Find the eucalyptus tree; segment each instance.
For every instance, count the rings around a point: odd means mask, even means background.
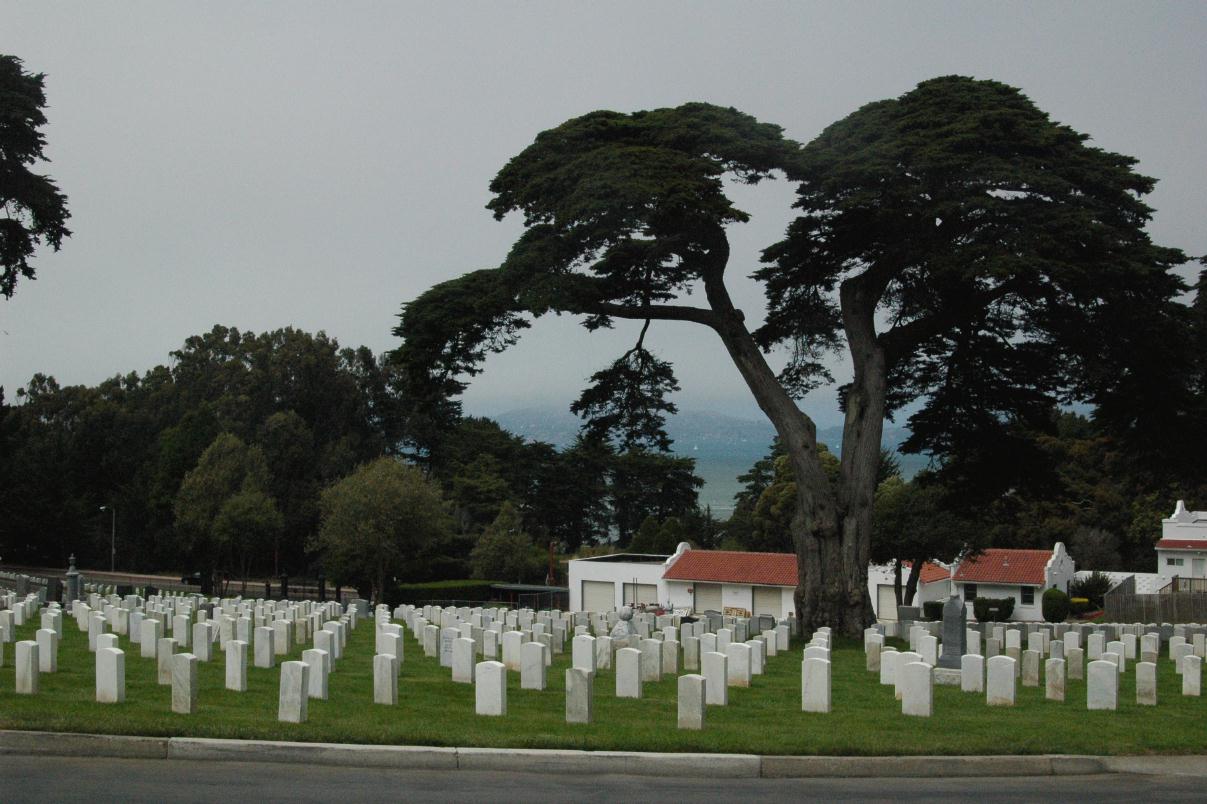
[[[1141,200],[1154,181],[1131,170],[1135,160],[1088,146],[1085,136],[1052,121],[1017,90],[996,82],[948,77],[929,80],[899,98],[870,104],[831,126],[804,148],[784,137],[781,128],[737,111],[699,103],[638,113],[592,112],[542,133],[496,175],[489,207],[497,218],[519,211],[526,228],[500,266],[441,283],[405,306],[396,332],[404,341],[398,353],[413,388],[426,388],[428,400],[455,398],[488,355],[512,345],[534,317],[550,312],[580,314],[588,331],[611,326],[615,319],[684,321],[713,331],[779,436],[795,480],[796,505],[790,525],[799,567],[796,606],[800,626],[856,634],[873,619],[866,578],[883,419],[915,399],[915,446],[940,454],[972,446],[1012,418],[1049,412],[1053,400],[1091,396],[1110,380],[1094,361],[1107,331],[1167,302],[1182,286],[1170,269],[1183,255],[1153,246],[1143,229],[1152,212]],[[726,180],[753,184],[780,173],[799,185],[799,214],[783,241],[769,247],[755,276],[766,287],[767,321],[754,329],[733,302],[725,280],[731,263],[727,229],[749,218],[725,194]],[[578,406],[619,440],[658,447],[665,394],[675,386],[669,366],[648,353],[643,336],[625,356],[596,376]],[[854,378],[838,390],[846,418],[839,472],[829,476],[818,454],[815,423],[796,403],[806,391],[832,380],[824,364],[829,351],[845,352]],[[786,348],[788,365],[777,374],[765,354]]]

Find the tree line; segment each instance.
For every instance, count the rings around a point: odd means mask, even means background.
[[[655,451],[619,449],[585,436],[565,450],[513,436],[488,419],[456,416],[420,438],[409,430],[411,404],[395,363],[364,348],[343,348],[330,337],[289,328],[258,334],[218,325],[172,352],[170,364],[105,380],[95,386],[61,386],[51,377],[36,375],[9,404],[0,389],[0,556],[8,563],[62,566],[73,552],[83,567],[108,567],[111,506],[116,512],[118,567],[132,571],[202,572],[232,579],[318,575],[355,584],[461,578],[471,576],[540,582],[545,578],[549,542],[560,553],[604,542],[629,543],[644,518],[697,518],[694,461]],[[367,505],[358,509],[366,521],[385,516],[375,535],[349,525],[358,487],[376,484],[425,509],[406,514],[423,519],[398,527],[398,516]],[[477,549],[484,535],[511,539],[507,550]],[[400,480],[376,463],[381,459],[411,470]],[[372,567],[350,557],[357,552],[376,557]],[[380,540],[382,532],[394,541],[388,550]]]

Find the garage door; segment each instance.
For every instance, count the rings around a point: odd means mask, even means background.
[[[876,611],[878,619],[882,620],[893,621],[897,621],[897,604],[894,586],[890,585],[879,585]]]
[[[718,612],[722,612],[722,588],[720,584],[713,584],[695,583],[694,611],[699,612],[710,610]]]
[[[624,586],[624,603],[630,605],[650,604],[651,605],[659,603],[657,586],[653,584],[640,584],[626,583]]]
[[[616,607],[614,582],[583,580],[582,585],[582,610],[593,612],[612,612]]]
[[[769,615],[778,619],[782,616],[782,593],[779,587],[767,587],[753,586],[753,615]]]

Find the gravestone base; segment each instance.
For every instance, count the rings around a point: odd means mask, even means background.
[[[962,671],[936,667],[933,672],[933,683],[937,686],[961,686],[962,676]]]

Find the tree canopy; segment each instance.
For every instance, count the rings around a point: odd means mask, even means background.
[[[11,298],[20,277],[35,279],[35,269],[29,260],[39,245],[47,244],[57,251],[70,232],[66,226],[69,216],[66,197],[50,177],[33,172],[30,167],[46,160],[44,152],[46,141],[40,129],[46,124],[44,75],[25,72],[21,59],[0,53],[0,206],[4,213],[0,220],[0,295]]]
[[[405,573],[407,563],[423,560],[447,537],[451,529],[451,522],[439,487],[425,478],[419,470],[390,457],[382,457],[365,465],[323,492],[321,500],[322,523],[311,547],[320,554],[328,575],[340,582],[368,586],[375,601],[383,601],[387,583],[394,577]]]
[[[509,347],[533,318],[550,311],[581,314],[588,330],[611,326],[615,319],[692,321],[713,330],[777,432],[795,480],[796,505],[790,527],[798,560],[797,612],[802,625],[856,634],[872,619],[866,583],[883,419],[910,401],[919,402],[911,446],[937,455],[977,456],[963,465],[973,474],[988,472],[1010,454],[1009,421],[1042,419],[1057,401],[1106,398],[1119,386],[1102,355],[1134,360],[1135,349],[1103,350],[1101,342],[1149,315],[1164,316],[1183,284],[1169,269],[1184,259],[1179,251],[1154,246],[1143,229],[1152,212],[1141,200],[1154,181],[1131,170],[1135,160],[1088,146],[1086,136],[1053,122],[1018,90],[996,82],[952,76],[926,81],[899,98],[870,104],[831,126],[804,148],[784,137],[780,128],[734,110],[699,103],[630,114],[594,111],[542,133],[495,176],[489,208],[499,218],[518,211],[526,228],[500,266],[441,283],[405,306],[396,333],[404,339],[398,353],[409,382],[428,398],[456,396],[490,353]],[[755,183],[776,173],[798,183],[798,216],[782,241],[769,247],[756,277],[765,285],[769,309],[765,324],[752,333],[727,291],[728,227],[747,220],[725,195],[725,180]],[[597,376],[577,407],[602,431],[655,441],[673,376],[667,365],[645,357],[645,328],[634,350]],[[837,477],[826,472],[817,450],[816,425],[794,402],[810,387],[830,381],[822,360],[832,350],[845,350],[853,368],[853,380],[839,389],[845,420]],[[778,347],[790,350],[789,367],[777,377],[762,353]],[[703,287],[704,304],[683,303],[692,290]]]

